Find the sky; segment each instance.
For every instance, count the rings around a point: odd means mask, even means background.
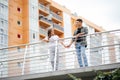
[[[56,2],[57,2],[63,6],[64,6],[69,9],[72,13],[75,13],[76,12],[78,16],[81,16],[94,23],[108,31],[111,30],[120,29],[120,0],[52,0]]]

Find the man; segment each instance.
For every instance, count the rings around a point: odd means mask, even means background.
[[[88,66],[87,58],[85,52],[85,48],[87,45],[86,38],[87,37],[83,35],[88,34],[88,29],[87,28],[82,26],[83,21],[81,20],[83,19],[77,19],[75,25],[77,28],[75,31],[73,36],[75,36],[75,38],[73,38],[69,45],[66,47],[70,47],[71,46],[73,42],[75,42],[75,46],[77,55],[78,61],[80,67],[87,66]],[[84,61],[84,66],[83,64]]]

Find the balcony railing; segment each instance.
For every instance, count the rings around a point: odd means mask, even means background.
[[[61,21],[63,20],[63,18],[55,13],[51,11],[52,16]]]
[[[49,8],[48,8],[41,4],[39,4],[39,8],[44,10],[45,11],[49,13]]]
[[[0,48],[7,47],[8,45],[8,35],[2,32],[0,32]]]
[[[64,48],[60,43],[62,40],[66,45],[70,44],[68,43],[75,38],[77,37],[74,37],[76,36],[72,37],[61,39],[57,41],[53,41],[52,43],[47,43],[42,41],[40,42],[29,44],[22,45],[5,48],[0,49],[0,78],[5,77],[17,76],[30,74],[41,73],[45,73],[55,71],[55,69],[57,66],[59,71],[65,70],[81,68],[82,69],[78,64],[76,51],[74,43],[70,48]],[[86,50],[85,53],[87,57],[88,64],[89,68],[90,66],[94,66],[105,65],[115,63],[120,63],[120,30],[113,30],[115,31],[110,31],[97,33],[85,35],[84,34],[84,38],[86,35],[87,41],[87,47],[84,49]],[[54,50],[55,50],[53,54],[55,54],[54,58],[51,58],[51,53],[52,55],[51,49]],[[54,65],[52,62],[53,65],[51,65],[52,60],[54,61]],[[20,49],[18,52],[18,47],[22,47]],[[82,67],[85,67],[84,63],[83,64],[84,66]],[[83,36],[81,37],[82,39],[83,37]],[[85,55],[80,55],[83,56]]]
[[[7,6],[8,6],[8,1],[6,0],[2,0],[4,1],[0,1],[0,5],[3,4]]]
[[[39,20],[42,20],[50,24],[52,23],[50,19],[49,21],[48,18],[43,16],[44,15],[39,15]]]
[[[0,11],[0,19],[3,19],[8,20],[8,16],[6,15],[9,15]]]
[[[40,27],[40,34],[44,34],[42,35],[47,36],[47,31],[44,29]]]
[[[63,32],[64,32],[64,28],[61,26],[55,23],[53,23],[53,28],[55,28]]]

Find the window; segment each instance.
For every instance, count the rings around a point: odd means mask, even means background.
[[[4,19],[0,19],[0,27],[4,28],[4,29],[8,30],[8,21]]]
[[[6,35],[4,35],[4,44],[6,44],[7,46],[8,42],[8,36]]]
[[[1,61],[0,63],[0,68],[2,68],[3,67],[3,63]]]
[[[31,11],[31,15],[34,19],[35,15],[35,7],[31,5],[32,9]]]
[[[9,1],[7,0],[3,0],[7,2]]]
[[[23,62],[17,62],[17,66],[20,68],[22,68],[23,64]]]
[[[19,12],[21,12],[21,8],[18,7],[17,10]]]
[[[33,7],[35,6],[32,6],[33,12],[35,8]]]
[[[20,39],[23,37],[19,34],[17,34],[17,37]]]
[[[3,71],[0,71],[0,76],[3,76]]]
[[[3,33],[4,33],[4,30],[2,29],[0,29],[0,32]]]
[[[0,6],[3,8],[1,9],[4,9],[4,5]]]
[[[17,47],[17,51],[20,52],[21,50],[21,48],[19,47]]]
[[[20,27],[21,25],[21,21],[17,21],[17,23]]]
[[[0,76],[3,76],[3,70],[2,72],[3,68],[2,70],[3,66],[3,64],[4,63],[0,62],[0,67],[1,71],[0,72]]]
[[[3,44],[4,40],[4,39],[3,35],[0,35],[0,44]]]
[[[33,33],[33,39],[35,39],[35,33]]]
[[[4,27],[4,23],[5,22],[1,21],[1,26]]]
[[[0,53],[5,54],[8,52],[6,51],[8,50],[4,49],[0,51]],[[2,57],[3,57],[3,56],[2,55]]]
[[[4,30],[2,29],[0,29],[0,43],[2,44],[4,41],[4,34],[3,36]]]
[[[0,13],[3,15],[1,17],[6,19],[6,17],[8,14],[8,7],[5,5],[4,4],[0,4]]]

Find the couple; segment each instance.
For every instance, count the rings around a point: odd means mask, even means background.
[[[86,27],[82,27],[82,23],[83,23],[82,19],[77,19],[75,23],[75,25],[77,28],[74,32],[74,39],[73,37],[69,45],[65,46],[63,42],[59,42],[66,48],[68,48],[73,44],[71,43],[75,42],[75,46],[77,55],[78,62],[80,67],[83,67],[83,63],[84,61],[84,65],[87,66],[88,66],[87,58],[85,52],[85,47],[87,46],[86,37],[82,35],[88,34],[88,29]],[[49,29],[48,32],[48,37],[43,40],[46,41],[50,43],[50,58],[52,66],[52,67],[54,70],[58,70],[58,60],[59,62],[58,57],[59,57],[57,53],[56,55],[56,65],[54,65],[55,63],[55,57],[56,49],[55,49],[57,45],[56,44],[55,46],[56,42],[54,42],[59,40],[59,37],[58,36],[54,34],[54,30],[53,29]]]

